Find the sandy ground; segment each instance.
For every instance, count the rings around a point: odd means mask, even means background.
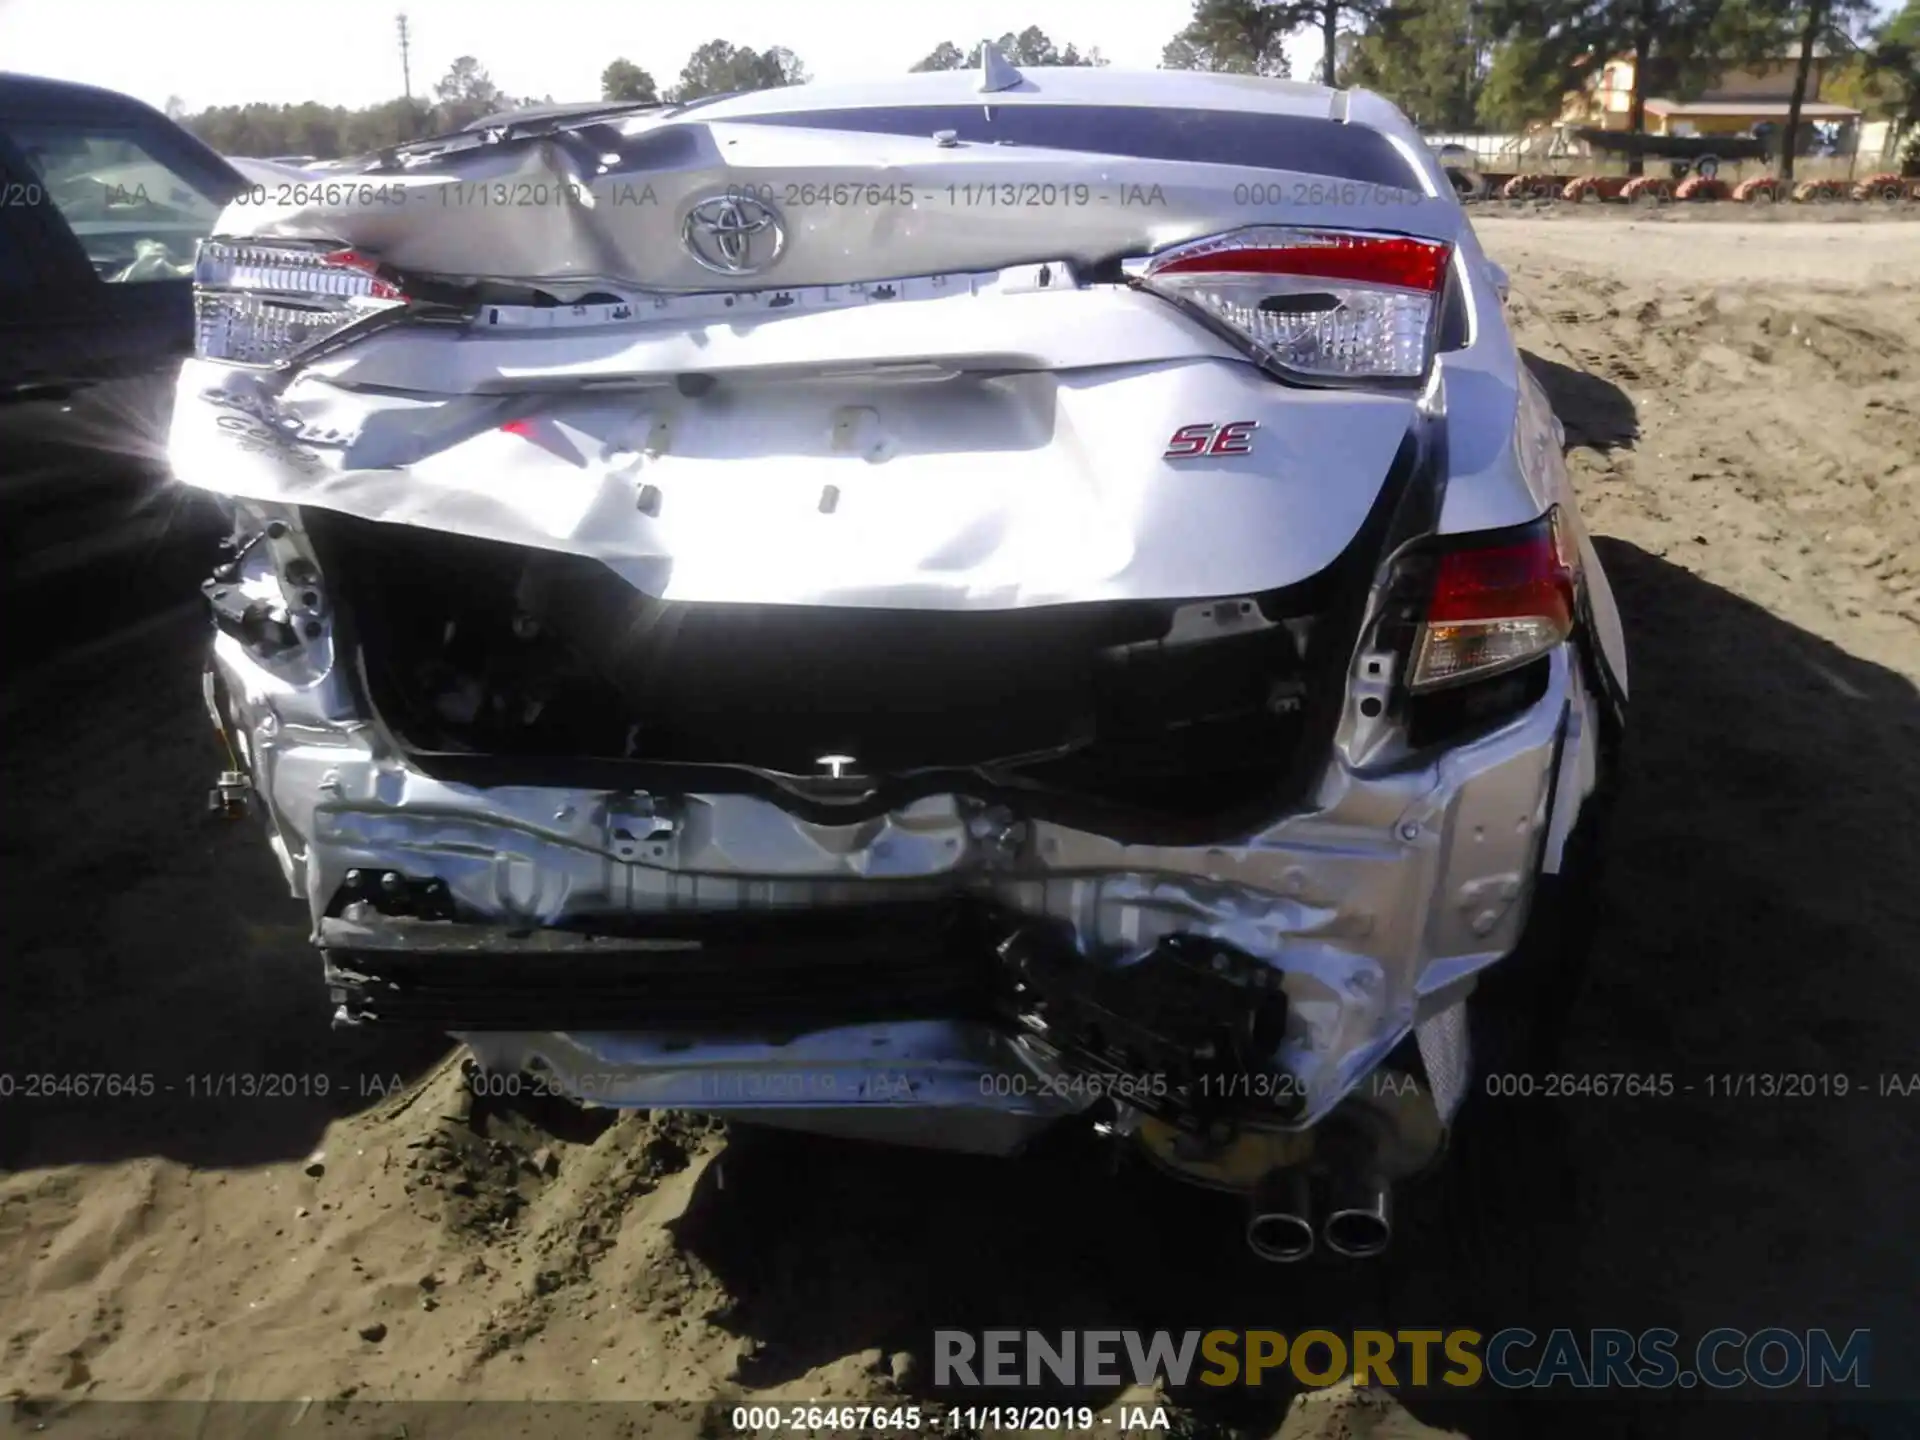
[[[1127,1169],[1113,1178],[1075,1138],[1019,1163],[918,1155],[657,1117],[477,1109],[445,1045],[331,1033],[304,926],[251,826],[219,827],[200,812],[213,761],[195,686],[196,616],[179,612],[12,681],[4,696],[8,916],[0,1173],[0,1388],[16,1396],[9,1424],[80,1434],[79,1399],[284,1401],[291,1409],[156,1412],[113,1433],[268,1433],[368,1435],[730,1433],[716,1398],[923,1399],[933,1327],[1477,1325],[1874,1328],[1878,1385],[1896,1387],[1920,1336],[1920,1098],[1573,1100],[1539,1116],[1537,1176],[1496,1198],[1498,1244],[1429,1247],[1377,1271],[1273,1270],[1244,1259],[1236,1206]],[[1907,814],[1920,780],[1920,225],[1579,220],[1487,213],[1481,234],[1512,271],[1519,330],[1565,421],[1579,488],[1630,629],[1635,731],[1599,955],[1569,1065],[1588,1071],[1845,1073],[1857,1085],[1920,1070],[1919,841]],[[1171,1397],[1181,1433],[1261,1436],[1840,1435],[1846,1408],[1589,1398],[1545,1425],[1507,1399],[1290,1394]],[[29,1076],[76,1071],[155,1076],[151,1097],[25,1098]],[[684,1403],[596,1412],[362,1404],[572,1398]],[[209,1072],[292,1076],[277,1097],[208,1096]]]

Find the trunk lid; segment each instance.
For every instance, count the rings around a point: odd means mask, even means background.
[[[1314,173],[1326,160],[1271,152],[1203,162],[1021,144],[935,138],[934,128],[983,110],[972,106],[953,111],[802,114],[733,121],[647,118],[524,139],[298,183],[254,187],[221,218],[223,235],[339,240],[403,270],[545,287],[564,302],[596,289],[686,292],[845,284],[1065,259],[1088,265],[1245,225],[1276,223],[1388,230],[1452,241],[1461,219],[1457,205],[1421,191],[1418,175],[1379,132],[1319,120],[1312,143],[1344,147],[1345,175]],[[737,235],[740,269],[713,267],[716,221]],[[1017,132],[1096,145],[1062,122]],[[919,134],[867,133],[850,125],[927,125]],[[1273,124],[1294,117],[1240,116]]]
[[[181,480],[237,497],[305,506],[600,560],[645,595],[681,601],[988,610],[1093,601],[1253,594],[1297,583],[1323,571],[1348,545],[1379,494],[1416,412],[1412,398],[1356,392],[1287,390],[1247,363],[1201,356],[1058,371],[873,373],[850,376],[723,374],[697,396],[660,384],[597,393],[525,391],[436,398],[370,394],[307,378],[280,396],[246,388],[252,377],[189,361],[173,422],[169,458]],[[1246,453],[1167,458],[1176,431],[1248,423]]]
[[[1118,262],[1176,242],[1262,224],[1384,231],[1452,242],[1462,213],[1383,132],[1327,117],[1328,92],[1283,91],[1289,114],[1247,108],[1243,87],[1224,87],[1241,109],[1019,101],[778,109],[728,118],[728,108],[775,105],[765,96],[379,161],[360,173],[287,188],[288,208],[229,210],[257,238],[327,239],[465,297],[461,320],[387,328],[280,375],[191,366],[183,382],[212,398],[178,417],[172,455],[181,478],[231,493],[580,555],[603,562],[648,596],[672,601],[968,609],[1251,594],[1296,584],[1326,569],[1356,535],[1416,414],[1410,393],[1288,388],[1249,363],[1246,350],[1163,298],[1120,284]],[[1244,426],[1244,451],[1169,456],[1178,435]],[[258,419],[267,438],[235,433],[232,408]],[[1046,82],[1112,89],[1106,78]],[[717,274],[715,256],[753,273]]]

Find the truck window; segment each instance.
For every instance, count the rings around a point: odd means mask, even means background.
[[[198,242],[211,232],[223,204],[152,153],[135,130],[43,121],[8,123],[7,136],[25,156],[49,203],[60,213],[103,282],[132,283],[190,277]]]

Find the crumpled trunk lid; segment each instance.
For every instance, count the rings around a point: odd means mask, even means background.
[[[1451,240],[1462,222],[1457,205],[1406,188],[1420,179],[1381,133],[1313,116],[1241,115],[1237,121],[1304,125],[1311,144],[1229,165],[866,130],[866,112],[796,113],[720,120],[699,110],[507,140],[288,188],[289,207],[233,206],[222,221],[258,236],[337,240],[403,273],[467,285],[464,319],[395,325],[281,374],[189,364],[171,454],[182,480],[224,492],[600,560],[643,594],[667,601],[989,610],[1081,602],[1258,594],[1306,581],[1344,552],[1379,493],[1417,411],[1407,391],[1303,390],[1276,383],[1230,341],[1164,299],[1122,284],[1112,262],[1187,238],[1260,222],[1386,229]],[[714,272],[715,224],[778,225],[778,248],[758,229],[739,243],[751,275]],[[1174,435],[1244,426],[1246,452],[1168,455]],[[1361,182],[1286,170],[1323,162],[1318,146],[1364,148]],[[1023,113],[1033,135],[1073,112],[984,103],[950,111]],[[1105,144],[1104,109],[1090,107],[1060,144]],[[1132,107],[1127,124],[1188,126],[1199,112]]]
[[[1281,223],[1387,230],[1451,241],[1461,220],[1455,204],[1414,190],[1408,169],[1390,184],[1339,180],[1288,168],[1281,157],[1249,154],[1243,164],[1204,164],[1022,146],[943,142],[932,135],[871,134],[841,128],[691,119],[643,120],[509,142],[299,185],[262,186],[222,215],[220,234],[338,239],[405,270],[551,286],[564,301],[592,288],[701,291],[851,283],[1064,259],[1090,264],[1243,225]],[[712,239],[695,206],[730,197],[744,203],[750,224],[770,217],[781,233],[776,258],[771,228],[743,237],[744,271],[722,274],[694,257]]]
[[[1244,362],[1198,359],[997,375],[942,371],[923,376],[722,374],[698,396],[663,383],[616,391],[525,392],[435,398],[372,395],[309,378],[276,397],[244,374],[190,361],[174,419],[169,455],[178,478],[231,496],[300,506],[597,559],[642,593],[669,601],[989,610],[1091,601],[1254,594],[1298,583],[1322,571],[1347,548],[1378,496],[1416,413],[1407,396],[1287,390]],[[1250,453],[1168,460],[1164,453],[1178,428],[1252,420]]]

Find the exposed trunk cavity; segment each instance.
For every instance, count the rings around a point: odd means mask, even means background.
[[[1337,574],[1264,595],[1191,602],[1130,601],[1060,605],[1031,611],[955,612],[667,602],[643,594],[593,560],[341,517],[316,517],[315,539],[350,623],[369,697],[385,724],[422,765],[490,784],[548,784],[596,773],[648,788],[661,778],[697,779],[702,788],[758,790],[825,807],[860,804],[871,795],[959,788],[1188,819],[1227,814],[1294,783],[1319,713],[1311,698],[1339,694],[1329,673],[1352,644]]]

